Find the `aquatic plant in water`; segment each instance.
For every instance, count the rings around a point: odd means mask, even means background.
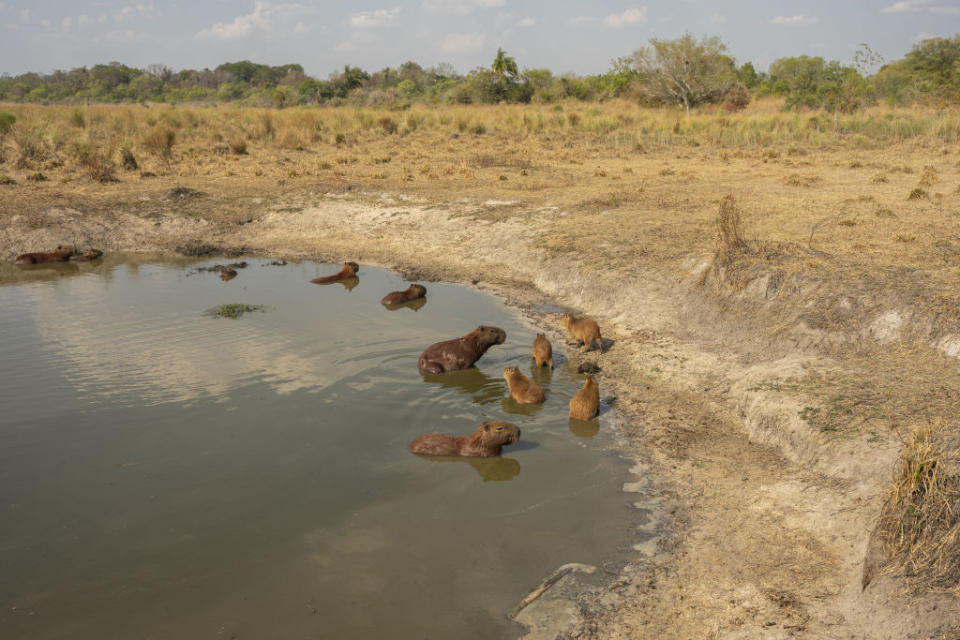
[[[244,313],[256,311],[265,311],[269,308],[265,305],[254,305],[239,303],[232,303],[230,304],[223,304],[204,311],[204,315],[216,318],[225,318],[236,319],[242,316]]]

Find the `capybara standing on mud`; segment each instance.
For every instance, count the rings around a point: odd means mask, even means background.
[[[416,284],[411,284],[406,290],[393,292],[389,293],[380,301],[382,305],[389,306],[400,305],[424,297],[426,293],[426,287]]]
[[[482,325],[463,337],[436,343],[426,348],[418,359],[418,368],[422,371],[428,373],[442,373],[450,371],[466,369],[472,366],[491,346],[504,343],[506,336],[505,332],[499,328]]]
[[[510,393],[513,399],[520,404],[537,404],[545,401],[545,394],[541,387],[535,382],[520,372],[517,367],[508,367],[504,369],[504,378],[507,380]]]
[[[23,265],[63,262],[67,262],[74,253],[73,247],[58,245],[54,251],[46,252],[25,253],[19,256],[15,259],[14,264]]]
[[[532,345],[532,351],[537,367],[541,367],[545,365],[549,365],[551,369],[555,368],[552,355],[552,346],[550,342],[543,333],[538,333]]]
[[[578,317],[569,314],[563,315],[562,322],[567,330],[569,339],[575,342],[582,342],[587,349],[591,349],[595,340],[598,344],[602,351],[603,345],[599,327],[596,321],[586,316]]]
[[[456,456],[487,457],[500,456],[502,446],[518,443],[520,436],[520,428],[510,423],[495,421],[483,423],[471,436],[453,436],[437,433],[421,435],[408,446],[410,451],[417,454],[436,456]]]
[[[354,277],[359,270],[359,265],[355,262],[346,262],[338,273],[331,276],[320,277],[312,279],[310,282],[320,284],[332,283],[348,279]]]
[[[571,418],[586,421],[591,419],[597,415],[599,407],[599,388],[593,375],[588,375],[583,387],[574,395],[570,402],[570,410],[569,414]]]

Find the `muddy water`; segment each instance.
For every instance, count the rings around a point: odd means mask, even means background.
[[[426,305],[390,311],[378,304],[383,294],[408,286],[397,274],[365,267],[354,286],[309,284],[309,279],[337,268],[309,263],[277,266],[255,259],[230,282],[195,268],[213,263],[116,262],[0,272],[0,581],[0,638],[141,638],[512,637],[521,631],[503,616],[540,578],[564,562],[597,563],[610,558],[626,542],[630,499],[619,491],[623,464],[603,451],[595,423],[569,423],[566,403],[583,379],[565,365],[538,377],[549,396],[542,408],[521,408],[508,399],[502,369],[513,364],[530,374],[533,332],[493,297],[460,286],[430,283]],[[522,427],[522,441],[493,460],[434,461],[409,454],[406,444],[423,432],[471,433],[483,420],[508,420]],[[474,370],[436,376],[419,374],[416,357],[431,342],[464,334],[482,322],[506,329],[507,342],[490,350]],[[223,303],[264,304],[268,309],[233,320],[210,318],[202,311]]]

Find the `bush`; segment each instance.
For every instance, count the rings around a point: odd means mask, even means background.
[[[16,121],[16,116],[12,113],[4,111],[0,111],[0,136],[10,132]]]
[[[167,162],[171,159],[173,146],[175,142],[176,136],[174,131],[161,125],[157,125],[147,134],[143,140],[143,146],[149,151],[165,162]]]
[[[748,106],[751,100],[750,95],[746,88],[740,84],[736,84],[727,92],[723,100],[722,105],[725,110],[730,113],[742,111]]]
[[[247,143],[245,139],[239,136],[234,136],[229,142],[229,147],[233,154],[238,155],[246,155],[248,152],[247,147]]]

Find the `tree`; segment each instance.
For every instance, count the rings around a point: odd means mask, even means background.
[[[519,71],[515,59],[509,56],[499,47],[496,56],[491,66],[492,71],[502,80],[514,81],[519,77]]]
[[[636,50],[630,58],[631,67],[646,80],[640,90],[653,100],[680,104],[684,106],[688,114],[691,108],[707,102],[719,102],[737,81],[737,74],[733,60],[727,54],[727,47],[718,37],[705,37],[699,42],[689,34],[673,40],[650,39],[650,46]]]

